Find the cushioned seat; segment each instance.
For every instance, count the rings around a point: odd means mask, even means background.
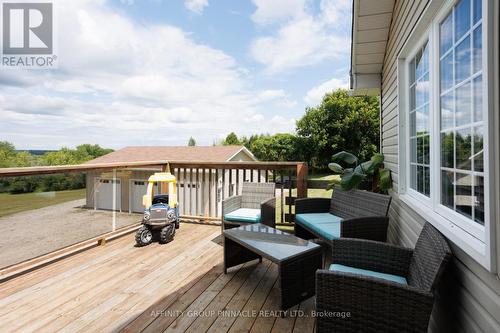
[[[340,237],[340,232],[341,228],[340,224],[343,219],[333,214],[327,213],[306,213],[302,214],[296,214],[296,222],[300,224],[308,229],[317,233],[326,239],[331,240],[336,239]]]
[[[329,270],[333,271],[349,273],[373,277],[390,281],[406,285],[408,284],[406,278],[396,275],[389,274],[368,270],[347,266],[339,264],[331,264]]]
[[[224,215],[224,220],[229,221],[235,222],[254,223],[259,223],[261,218],[261,209],[240,208]]]

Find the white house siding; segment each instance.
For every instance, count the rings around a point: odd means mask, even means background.
[[[386,165],[392,172],[394,183],[393,201],[391,205],[390,214],[389,241],[406,246],[413,247],[425,222],[419,215],[400,200],[397,192],[399,180],[398,173],[398,111],[397,57],[416,23],[426,7],[428,0],[398,0],[395,4],[382,75],[382,150],[386,158]],[[452,245],[454,251],[455,259],[449,273],[445,278],[441,294],[437,297],[437,304],[434,310],[429,328],[429,332],[500,332],[500,282],[498,276],[487,271],[457,247]],[[497,258],[500,257],[499,230],[497,213]],[[498,33],[498,18],[495,29]],[[498,41],[498,35],[492,40]],[[498,57],[496,72],[498,73]]]

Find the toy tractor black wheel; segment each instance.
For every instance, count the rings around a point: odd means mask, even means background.
[[[179,229],[180,225],[180,223],[178,219],[175,223],[175,229]]]
[[[142,225],[138,230],[135,237],[136,243],[139,246],[145,246],[151,244],[153,240],[153,234],[151,229],[146,226]]]
[[[169,224],[161,229],[160,234],[160,243],[165,244],[170,242],[173,240],[175,233],[175,228],[174,224]]]

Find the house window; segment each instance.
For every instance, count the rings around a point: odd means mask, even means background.
[[[483,135],[484,129],[483,123],[482,52],[482,28],[481,1],[460,0],[453,8],[439,26],[440,96],[440,144],[441,160],[440,166],[441,204],[480,224],[484,224],[484,173]]]
[[[410,102],[409,109],[410,134],[409,132],[410,146],[410,187],[414,190],[427,196],[430,195],[430,132],[429,106],[430,102],[429,93],[429,51],[428,42],[425,42],[423,47],[419,49],[415,57],[410,61],[409,68],[409,98]]]
[[[439,227],[450,239],[486,267],[492,266],[489,208],[490,196],[488,166],[488,133],[494,129],[488,121],[488,95],[487,46],[487,34],[492,34],[492,30],[488,30],[487,20],[492,20],[486,7],[492,3],[486,0],[457,0],[446,2],[439,8],[443,2],[432,1],[429,7],[434,8],[424,13],[422,20],[401,53],[400,70],[401,104],[406,110],[402,113],[404,120],[400,137],[402,161],[400,171],[404,176],[401,182],[402,199],[427,220]]]

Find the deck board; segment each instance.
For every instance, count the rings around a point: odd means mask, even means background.
[[[207,225],[183,223],[173,242],[165,245],[154,244],[141,248],[134,247],[134,236],[128,235],[114,240],[105,245],[87,250],[0,284],[0,331],[51,332],[224,332],[314,332],[314,318],[263,316],[261,310],[276,311],[278,303],[277,294],[277,266],[266,260],[259,264],[258,260],[232,268],[224,275],[222,268],[222,248],[220,244],[220,227]],[[314,299],[309,299],[293,308],[309,312],[314,308]]]

